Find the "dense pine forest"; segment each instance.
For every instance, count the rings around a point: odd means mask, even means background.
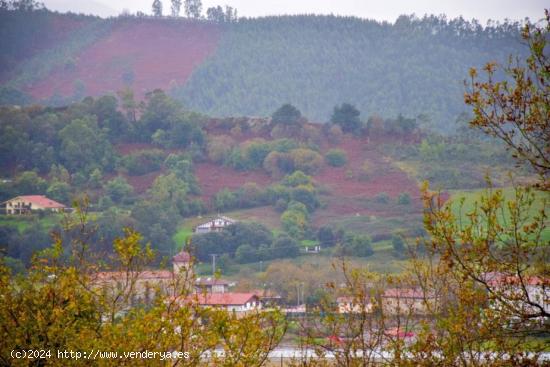
[[[333,105],[344,101],[354,103],[363,113],[392,116],[402,113],[425,116],[433,125],[446,130],[451,129],[456,116],[465,110],[461,101],[464,88],[463,81],[469,67],[480,66],[489,60],[505,62],[510,54],[526,53],[520,42],[519,25],[514,23],[483,27],[476,22],[432,16],[420,18],[413,16],[400,16],[394,24],[352,18],[329,16],[293,16],[242,20],[228,26],[215,54],[198,68],[187,83],[173,93],[192,108],[216,115],[265,115],[283,103],[292,102],[312,120],[322,122],[327,121]]]

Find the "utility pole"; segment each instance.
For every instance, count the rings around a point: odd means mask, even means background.
[[[212,258],[212,276],[215,276],[216,266],[215,267],[216,263],[216,258],[217,254],[210,254],[210,255]]]

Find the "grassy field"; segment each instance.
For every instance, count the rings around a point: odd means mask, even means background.
[[[391,242],[390,240],[376,242],[372,244],[374,251],[372,256],[362,258],[354,257],[348,258],[356,267],[367,268],[371,271],[381,273],[401,273],[408,262],[395,256]],[[251,276],[257,276],[268,268],[270,264],[276,264],[282,261],[290,261],[296,265],[313,264],[323,266],[329,266],[333,263],[338,263],[340,259],[331,255],[330,249],[325,249],[321,254],[306,254],[290,259],[280,259],[244,264],[237,264],[223,275],[231,277],[236,276],[236,280],[241,274],[247,274]],[[211,273],[211,263],[198,264],[198,273],[206,275]]]
[[[183,225],[185,226],[180,227],[177,232],[173,235],[173,239],[176,244],[176,248],[179,250],[184,246],[188,238],[192,236],[193,232],[192,228],[188,225]]]
[[[64,216],[61,214],[50,214],[41,218],[37,215],[14,216],[0,215],[0,227],[9,227],[16,228],[19,232],[23,232],[28,227],[35,223],[39,223],[42,227],[46,229],[50,229],[59,223]]]
[[[473,210],[476,204],[481,202],[482,196],[486,196],[490,191],[486,189],[479,189],[477,190],[456,190],[450,191],[451,195],[450,199],[453,203],[453,210],[455,214],[458,214],[459,205],[458,204],[461,199],[464,198],[463,215]],[[550,211],[550,193],[547,193],[539,191],[533,191],[534,199],[533,204],[530,208],[530,213],[535,214],[543,208],[544,202],[546,199],[546,212]],[[510,187],[501,189],[506,201],[514,200],[516,195],[514,189]],[[509,215],[508,209],[506,210],[505,215]],[[497,190],[493,188],[493,192]]]
[[[467,214],[473,211],[476,205],[481,203],[482,197],[486,196],[491,192],[486,189],[480,189],[478,190],[457,190],[451,192],[450,202],[454,215],[463,220],[467,220]],[[550,194],[539,191],[533,191],[533,204],[529,206],[527,215],[531,217],[537,215],[543,208],[549,218],[550,216]],[[514,189],[510,187],[502,189],[503,194],[505,201],[511,201],[516,199],[516,193]],[[546,221],[546,227],[543,231],[542,238],[545,241],[550,241],[550,221]],[[500,216],[500,218],[508,220],[510,216],[510,213],[506,205],[504,210]],[[461,206],[460,201],[463,199],[464,201]]]

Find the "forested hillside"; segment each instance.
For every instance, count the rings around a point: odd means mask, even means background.
[[[99,18],[53,13],[46,10],[8,11],[0,9],[0,31],[4,40],[1,47],[2,80],[1,103],[28,103],[20,92],[30,95],[37,102],[58,105],[80,100],[86,95],[96,96],[129,87],[140,97],[154,88],[168,90],[188,108],[214,116],[267,116],[283,103],[293,103],[312,122],[327,122],[334,105],[346,102],[355,105],[364,116],[379,115],[384,118],[405,114],[409,116],[421,116],[419,123],[447,131],[453,130],[456,117],[465,110],[462,103],[463,83],[471,66],[479,66],[490,60],[507,62],[509,55],[522,55],[526,51],[519,39],[519,24],[508,23],[483,27],[475,22],[431,16],[422,18],[402,16],[393,24],[347,17],[305,15],[244,19],[229,23],[204,20],[128,16],[103,20]]]
[[[344,102],[353,103],[366,116],[376,114],[386,117],[404,113],[411,115],[425,114],[436,125],[445,130],[452,126],[457,115],[464,110],[462,99],[464,88],[462,81],[466,78],[469,67],[482,65],[489,60],[506,61],[509,55],[524,52],[520,43],[517,23],[483,28],[478,24],[458,19],[448,21],[443,17],[429,17],[419,18],[402,16],[393,24],[351,18],[328,16],[286,16],[255,19],[242,19],[238,23],[229,25],[214,56],[198,68],[188,82],[173,92],[190,107],[213,115],[266,115],[283,103],[290,102],[296,105],[306,116],[315,121],[327,121],[334,105]]]

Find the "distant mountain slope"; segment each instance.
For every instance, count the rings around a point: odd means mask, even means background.
[[[442,17],[417,18],[402,16],[393,24],[347,17],[323,16],[287,16],[240,20],[236,23],[220,25],[205,21],[191,21],[184,19],[123,17],[103,20],[98,18],[38,11],[26,14],[11,12],[0,14],[5,24],[0,24],[3,40],[0,68],[4,73],[3,85],[22,90],[43,102],[57,104],[80,99],[86,95],[98,95],[130,86],[139,95],[158,87],[168,90],[189,108],[215,116],[267,116],[282,104],[289,102],[297,106],[311,121],[322,122],[328,120],[333,107],[344,102],[355,104],[365,118],[374,114],[390,117],[401,113],[411,116],[425,114],[439,130],[452,130],[457,115],[466,110],[463,103],[464,81],[471,66],[479,66],[491,60],[505,62],[510,54],[521,54],[527,51],[521,43],[517,24],[506,24],[482,28],[479,24],[457,19],[449,21]]]
[[[490,60],[506,61],[509,55],[524,52],[520,44],[517,25],[506,24],[502,26],[482,29],[479,25],[457,20],[450,21],[434,17],[419,19],[402,16],[393,24],[350,18],[327,16],[286,16],[243,20],[228,27],[214,56],[201,66],[184,86],[174,91],[174,95],[190,107],[214,115],[269,115],[281,104],[291,102],[313,121],[327,121],[334,105],[346,102],[354,103],[365,115],[378,114],[385,116],[401,113],[409,115],[428,114],[435,124],[444,128],[453,124],[457,114],[464,110],[462,99],[464,89],[463,82],[471,66],[479,66]]]
[[[205,23],[148,19],[121,19],[114,22],[111,32],[75,56],[75,64],[71,70],[59,67],[47,77],[28,87],[29,93],[36,98],[46,98],[55,93],[65,96],[73,94],[76,80],[81,84],[83,95],[96,95],[119,90],[128,85],[139,95],[156,88],[166,89],[179,84],[184,84],[195,66],[201,63],[216,47],[219,36],[219,29],[214,25]]]
[[[0,11],[0,64],[0,81],[5,81],[19,71],[18,69],[24,61],[43,51],[65,42],[76,31],[96,21],[97,17],[63,14],[55,14],[48,11]]]

